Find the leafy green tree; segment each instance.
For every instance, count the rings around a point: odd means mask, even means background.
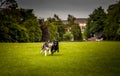
[[[34,10],[30,9],[13,9],[3,8],[5,9],[1,9],[0,12],[0,42],[25,42],[32,41],[30,42],[40,41],[42,36],[41,33],[40,25],[37,19],[32,12]]]
[[[92,14],[89,15],[88,22],[86,26],[86,30],[85,30],[87,38],[94,36],[95,34],[99,34],[98,35],[103,33],[104,27],[105,26],[106,14],[104,11],[105,10],[101,8],[103,7],[98,7],[100,8],[95,9]]]
[[[74,37],[74,39],[75,41],[82,40],[82,36],[81,31],[79,24],[76,24],[72,25],[71,29],[72,27],[71,31]]]
[[[48,41],[49,39],[49,34],[47,25],[45,23],[44,19],[39,19],[39,22],[41,26],[40,27],[42,32],[42,36],[41,41]]]
[[[9,34],[12,38],[12,42],[25,42],[29,41],[29,37],[27,33],[27,29],[18,25],[19,24],[14,24],[13,22],[13,24],[9,26]]]
[[[82,35],[81,30],[79,24],[78,24],[75,22],[76,18],[74,16],[70,15],[68,15],[68,22],[67,27],[73,35],[75,41],[82,40]]]
[[[0,41],[3,42],[25,42],[29,39],[27,39],[28,37],[26,33],[27,32],[25,28],[20,26],[16,23],[12,17],[5,15],[7,16],[2,17],[4,18],[0,20],[2,21],[0,24]]]
[[[12,39],[10,35],[9,34],[9,28],[7,26],[1,25],[0,26],[0,42],[8,42],[12,41]]]
[[[54,25],[57,26],[57,30],[59,34],[59,36],[58,40],[63,40],[63,36],[65,33],[65,25],[62,21],[58,16],[58,15],[55,14],[54,17],[55,18]]]
[[[69,14],[68,17],[68,25],[71,26],[75,24],[75,19],[77,19],[73,16]]]
[[[0,25],[0,41],[2,42],[6,41],[4,42],[9,42],[13,41],[11,36],[9,35],[10,33],[9,34],[10,28],[10,27],[14,22],[14,21],[11,16],[7,15],[6,16],[2,10],[0,12],[0,22],[1,20]]]
[[[53,18],[48,18],[48,20],[44,23],[47,25],[48,29],[49,36],[49,40],[57,40],[59,38],[59,34],[57,28],[57,26],[55,24],[55,19]]]
[[[68,41],[73,41],[74,39],[74,37],[72,33],[70,32],[66,32],[63,36],[63,40]]]
[[[41,41],[42,33],[40,28],[40,24],[39,23],[35,17],[34,17],[32,18],[31,18],[22,23],[21,26],[25,27],[28,31],[29,41],[34,42],[36,42]]]
[[[120,40],[120,2],[117,3],[109,6],[109,7],[107,11],[109,12],[107,14],[106,25],[104,29],[104,32],[107,40]]]
[[[59,16],[55,14],[53,18],[48,18],[45,22],[44,19],[39,19],[39,22],[41,26],[42,34],[42,41],[54,40],[58,39],[56,40],[63,40],[63,35],[65,32],[64,24],[63,23],[59,17],[57,17]]]

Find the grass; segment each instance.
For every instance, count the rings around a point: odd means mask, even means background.
[[[55,53],[53,56],[46,56],[46,57],[42,54],[38,53],[40,52],[40,45],[43,43],[0,43],[0,76],[120,76],[120,42],[115,42],[108,41],[104,42],[60,42],[59,48],[60,46],[60,51],[59,53]]]

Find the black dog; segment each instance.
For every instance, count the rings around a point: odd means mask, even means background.
[[[57,51],[58,53],[59,51],[59,44],[58,40],[54,40],[56,41],[53,41],[53,44],[51,48],[51,54],[52,54]]]

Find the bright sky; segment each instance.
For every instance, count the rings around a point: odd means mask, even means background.
[[[56,14],[62,19],[67,19],[68,14],[70,14],[77,18],[85,18],[89,17],[89,14],[93,12],[94,9],[100,7],[98,6],[102,6],[105,10],[107,9],[109,5],[116,3],[116,1],[119,1],[117,0],[15,0],[18,2],[18,6],[24,8],[30,9],[34,9],[34,13],[39,19],[39,17],[44,18],[53,17],[55,13]]]

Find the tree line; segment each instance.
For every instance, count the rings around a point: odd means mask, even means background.
[[[33,13],[32,14],[33,10],[34,9],[28,9],[18,8],[18,5],[16,1],[14,0],[0,0],[0,42],[33,42],[40,41],[41,37],[41,32],[39,23],[37,19]]]
[[[54,17],[52,18],[47,18],[47,20],[41,19],[37,19],[37,18],[33,13],[33,9],[30,9],[18,8],[18,5],[16,1],[14,0],[0,0],[0,42],[35,42],[52,40],[69,41],[79,41],[83,40],[82,34],[78,23],[75,22],[76,18],[74,16],[70,15],[68,15],[67,22],[69,23],[65,24],[64,24],[62,20],[60,19],[58,15],[54,14]],[[87,39],[95,36],[98,38],[104,38],[104,40],[120,40],[120,13],[119,15],[120,9],[120,2],[117,3],[112,5],[111,4],[108,8],[106,13],[102,7],[100,7],[94,10],[89,16],[86,27],[84,33],[85,38]]]
[[[64,24],[62,20],[60,19],[58,15],[54,14],[54,17],[52,18],[47,18],[47,19],[45,22],[44,19],[39,19],[39,24],[40,22],[41,27],[40,27],[42,31],[42,39],[40,40],[44,41],[51,40],[57,40],[55,39],[62,41],[74,41],[72,40],[77,41],[78,41],[82,40],[82,36],[80,26],[79,28],[79,24],[75,23],[75,17],[71,15],[68,15],[68,19],[67,22],[69,23],[65,24]]]
[[[60,18],[55,14],[53,18],[48,18],[48,19],[44,21],[44,19],[37,19],[33,13],[33,9],[30,9],[18,8],[18,5],[16,1],[14,0],[0,0],[0,42],[37,42],[41,41],[56,40],[70,40],[74,38],[74,40],[80,40],[82,39],[81,35],[81,31],[80,30],[76,30],[74,29],[79,29],[78,26],[79,28],[78,24],[74,23],[74,17],[71,15],[68,16],[68,18],[69,24],[64,24]],[[66,28],[71,26],[72,30],[68,31],[66,31]],[[77,32],[78,34],[78,35],[76,34]]]
[[[100,7],[96,9],[90,14],[88,19],[87,22],[86,28],[84,32],[85,35],[87,40],[87,38],[90,38],[96,36],[97,38],[101,38],[101,37],[105,39],[103,40],[115,40],[120,41],[120,2],[118,2],[118,3],[110,5],[107,10],[107,11],[106,13],[102,7]]]

